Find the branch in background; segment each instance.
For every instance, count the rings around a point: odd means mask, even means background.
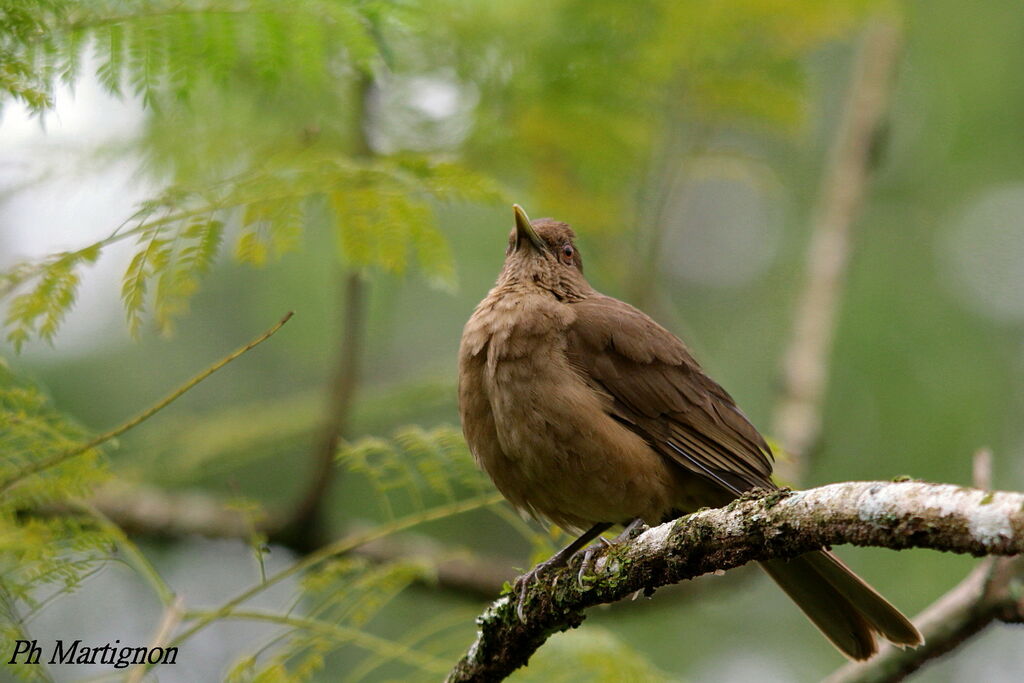
[[[1021,599],[1019,586],[1024,582],[1024,557],[987,558],[960,583],[916,617],[914,621],[925,638],[925,646],[912,650],[901,650],[884,643],[878,655],[867,662],[849,663],[827,678],[827,683],[885,683],[901,680],[930,660],[951,651],[994,621],[1024,623],[1024,603]],[[974,454],[972,470],[975,487],[984,490],[991,489],[992,452],[981,448]]]
[[[1024,552],[1024,493],[990,492],[950,485],[915,482],[846,482],[798,492],[778,491],[758,497],[744,497],[724,508],[704,510],[645,531],[631,543],[600,550],[593,565],[596,578],[587,590],[580,591],[571,568],[551,573],[530,588],[525,603],[526,623],[518,621],[515,604],[507,594],[491,605],[477,620],[480,628],[475,642],[449,675],[448,681],[500,680],[527,663],[531,655],[553,634],[580,625],[587,607],[621,600],[640,591],[649,596],[658,587],[758,560],[793,557],[829,545],[850,544],[898,549],[915,547],[978,555],[1011,555]]]
[[[256,519],[216,498],[197,492],[168,492],[156,487],[112,481],[96,492],[90,503],[106,517],[128,534],[161,537],[182,537],[197,535],[212,538],[235,538],[246,540],[259,533],[271,534],[275,529],[275,524],[269,519]],[[66,513],[63,508],[55,513]]]
[[[324,544],[324,533],[322,515],[323,502],[337,474],[335,459],[343,434],[348,427],[358,383],[358,375],[365,329],[366,283],[360,274],[352,272],[345,279],[341,320],[342,338],[338,348],[339,355],[336,367],[329,380],[324,419],[316,438],[311,456],[313,464],[308,485],[286,525],[279,530],[282,542],[300,552],[307,552]]]
[[[358,385],[358,372],[361,361],[365,330],[366,284],[361,274],[350,270],[344,279],[340,323],[342,337],[337,349],[338,355],[334,371],[330,377],[324,420],[311,452],[312,466],[309,482],[304,493],[297,503],[290,519],[279,531],[281,541],[300,552],[309,552],[323,545],[326,539],[322,516],[323,502],[338,472],[334,462],[343,434],[347,428]],[[354,157],[369,158],[375,155],[368,139],[368,101],[374,78],[364,72],[360,74],[354,87],[353,106],[355,113],[352,135],[352,152]]]
[[[457,552],[426,536],[414,534],[407,534],[400,536],[387,537],[366,544],[354,550],[352,554],[380,563],[423,560],[434,571],[433,579],[438,586],[484,600],[491,600],[500,593],[505,583],[514,580],[516,573],[511,560],[505,562],[480,557],[475,553],[468,550]]]
[[[889,683],[902,680],[927,662],[951,651],[994,622],[1024,623],[1024,602],[1019,594],[1021,584],[1024,580],[1024,557],[986,558],[958,585],[913,620],[925,638],[925,645],[915,649],[901,650],[885,643],[875,657],[865,662],[849,663],[826,679],[826,683]]]
[[[196,535],[214,538],[231,538],[248,541],[256,534],[274,535],[281,521],[272,518],[255,518],[205,494],[185,492],[170,493],[154,487],[113,483],[102,488],[90,502],[98,510],[128,534],[164,537],[181,537]],[[510,561],[480,558],[469,552],[462,552],[422,535],[406,534],[373,541],[352,550],[351,554],[380,563],[421,560],[434,569],[434,580],[437,586],[490,600],[501,591],[503,584],[516,576]],[[67,509],[49,511],[59,514],[68,514]]]
[[[800,482],[806,467],[806,455],[820,435],[822,406],[829,373],[828,367],[839,302],[848,264],[852,226],[857,218],[869,179],[871,150],[883,121],[892,80],[900,52],[900,30],[893,20],[878,19],[867,28],[853,68],[852,81],[812,222],[812,233],[806,260],[806,278],[797,308],[790,341],[784,359],[783,381],[772,422],[772,433],[792,460],[779,462],[776,473],[783,481]]]

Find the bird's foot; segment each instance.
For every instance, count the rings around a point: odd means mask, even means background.
[[[582,590],[588,590],[589,588],[586,584],[586,578],[594,567],[593,564],[593,557],[596,552],[613,546],[613,542],[606,539],[601,535],[596,542],[587,547],[583,552],[580,561],[580,567],[576,577],[578,587]]]
[[[625,527],[623,531],[611,541],[599,536],[598,541],[584,550],[580,563],[580,568],[577,574],[577,585],[582,590],[590,589],[586,584],[586,579],[594,567],[594,556],[597,551],[616,546],[632,540],[645,525],[642,519],[635,519]]]
[[[512,593],[516,596],[516,613],[520,622],[525,623],[525,603],[528,592],[540,579],[543,574],[565,566],[568,562],[568,558],[558,555],[538,564],[534,568],[518,577],[515,582]]]
[[[569,561],[577,552],[581,548],[611,526],[610,523],[601,522],[594,525],[580,536],[545,562],[540,563],[534,568],[517,579],[513,591],[517,596],[516,613],[520,621],[525,623],[525,606],[526,596],[532,586],[537,583],[542,574],[567,565]]]

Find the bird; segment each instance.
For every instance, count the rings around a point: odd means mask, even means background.
[[[548,218],[531,221],[520,205],[513,205],[514,221],[498,281],[476,308],[463,329],[459,350],[458,399],[463,432],[472,456],[511,505],[524,514],[580,534],[578,538],[520,579],[518,613],[522,620],[527,582],[566,564],[589,543],[616,524],[632,529],[643,523],[654,526],[704,507],[720,507],[754,489],[777,490],[772,480],[773,450],[724,389],[708,376],[679,338],[632,305],[597,292],[584,277],[583,260],[569,224]],[[760,565],[837,649],[852,660],[865,660],[877,651],[876,635],[902,647],[920,645],[924,639],[909,619],[825,548],[790,559],[763,560]]]

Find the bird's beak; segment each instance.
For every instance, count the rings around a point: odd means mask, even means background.
[[[539,252],[543,252],[546,246],[533,227],[528,216],[521,206],[514,204],[513,208],[516,226],[516,242],[515,249],[518,250],[526,238]]]

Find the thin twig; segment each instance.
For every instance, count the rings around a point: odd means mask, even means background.
[[[204,628],[217,619],[230,613],[249,599],[283,580],[308,569],[331,557],[346,553],[357,547],[427,522],[433,521],[501,502],[503,500],[499,493],[491,493],[444,505],[379,525],[371,529],[353,534],[324,546],[309,554],[287,568],[269,576],[262,582],[240,593],[203,617],[183,633],[179,634],[171,644],[177,645]]]
[[[784,359],[783,379],[772,422],[772,432],[789,458],[778,462],[777,473],[782,481],[799,483],[802,479],[808,451],[818,439],[821,427],[821,413],[829,371],[828,367],[839,304],[848,264],[852,228],[860,212],[870,173],[871,150],[883,121],[891,83],[900,52],[900,30],[895,21],[878,19],[866,29],[854,66],[852,80],[812,222],[812,233],[806,259],[806,277],[797,307],[790,339]]]
[[[162,619],[152,640],[147,649],[151,652],[154,648],[163,647],[179,624],[184,613],[183,604],[183,598],[179,596],[171,603],[166,606]],[[139,683],[145,674],[146,666],[138,665],[132,668],[125,683]]]
[[[444,674],[448,669],[448,663],[430,654],[395,641],[382,638],[366,631],[342,625],[305,617],[284,615],[256,610],[234,610],[216,618],[268,622],[330,636],[336,644],[350,642],[368,651],[387,656],[437,674]],[[211,611],[189,611],[185,616],[190,619],[203,619],[212,615]]]
[[[313,466],[309,476],[309,482],[288,523],[281,533],[282,539],[288,545],[302,551],[309,551],[322,544],[321,511],[324,499],[332,483],[337,477],[336,455],[343,435],[348,426],[356,394],[365,332],[366,283],[362,275],[353,270],[345,279],[340,321],[342,339],[338,347],[338,357],[336,367],[329,380],[325,412],[311,455]]]
[[[239,357],[265,341],[278,331],[292,316],[294,312],[288,312],[279,322],[258,337],[196,375],[166,397],[135,417],[81,445],[35,462],[23,468],[0,484],[0,494],[10,489],[13,485],[29,476],[46,470],[87,452],[123,434],[151,417],[207,378]]]

